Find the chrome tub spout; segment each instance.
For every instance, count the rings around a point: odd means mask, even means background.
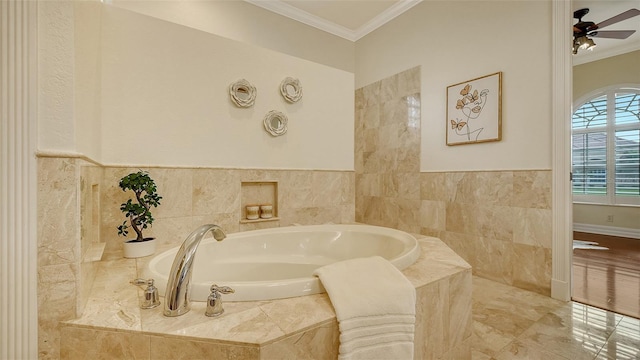
[[[219,226],[211,224],[201,226],[192,232],[185,240],[175,256],[169,276],[166,289],[164,305],[164,315],[171,317],[179,316],[187,313],[190,309],[190,285],[193,263],[198,246],[206,233],[211,230],[215,239],[220,241],[227,237],[224,232]]]

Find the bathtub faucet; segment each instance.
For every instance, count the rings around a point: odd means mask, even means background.
[[[185,240],[175,256],[168,280],[165,294],[164,309],[164,315],[171,317],[179,316],[187,313],[190,309],[190,284],[192,273],[193,262],[195,258],[195,254],[198,246],[206,233],[211,230],[215,239],[220,241],[226,238],[226,234],[219,226],[211,224],[201,226],[192,232]]]

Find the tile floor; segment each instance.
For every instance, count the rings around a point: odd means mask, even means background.
[[[472,360],[504,360],[508,359],[549,360],[615,359],[617,360],[640,359],[640,319],[622,315],[574,302],[562,302],[548,297],[474,276],[473,281],[473,308],[474,328],[472,348]]]

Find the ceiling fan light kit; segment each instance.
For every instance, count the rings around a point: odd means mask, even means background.
[[[630,18],[640,15],[640,10],[636,9],[631,9],[610,18],[597,24],[589,21],[583,21],[582,19],[589,11],[588,7],[574,11],[573,17],[579,21],[573,27],[573,54],[577,54],[579,50],[592,50],[596,45],[592,38],[594,37],[614,39],[625,39],[635,33],[635,30],[619,30],[601,31],[602,28],[606,27]]]

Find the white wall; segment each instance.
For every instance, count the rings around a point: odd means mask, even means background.
[[[420,64],[422,77],[422,127],[421,172],[438,171],[551,169],[551,6],[549,1],[425,1],[357,42],[356,47],[356,89]],[[502,141],[498,142],[447,147],[445,139],[446,113],[446,90],[447,86],[493,73],[503,71],[502,96]],[[523,27],[523,21],[527,24],[535,23],[535,31],[528,25]]]
[[[112,5],[187,26],[238,41],[266,48],[351,72],[355,72],[354,61],[354,43],[350,41],[322,31],[274,13],[240,0],[232,1],[178,1],[162,0],[158,1],[150,0],[111,0]]]
[[[227,39],[208,33],[114,7],[105,6],[102,16],[102,156],[101,161],[107,164],[309,169],[353,170],[354,77],[351,73],[254,46]],[[258,93],[254,107],[247,109],[236,108],[229,100],[228,85],[243,77],[257,87]],[[280,110],[289,117],[289,132],[275,139],[263,130],[262,119],[269,110]],[[299,103],[288,105],[279,94],[279,83],[287,76],[300,78],[304,95]]]
[[[74,115],[74,46],[74,3],[70,1],[39,1],[38,7],[38,149],[43,150],[63,152],[76,152],[76,135]]]
[[[77,152],[94,159],[101,159],[101,145],[102,141],[100,132],[101,120],[101,47],[100,41],[102,4],[98,1],[75,1],[74,6],[74,18],[75,22],[74,37],[75,52],[74,63],[74,120]]]

